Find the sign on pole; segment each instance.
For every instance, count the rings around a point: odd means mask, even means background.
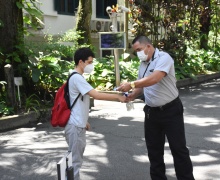
[[[21,101],[20,94],[20,90],[19,86],[23,85],[23,82],[22,77],[14,77],[14,82],[18,89],[18,95],[19,107],[21,107]]]

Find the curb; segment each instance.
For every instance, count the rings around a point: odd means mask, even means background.
[[[188,78],[180,80],[177,81],[177,85],[178,89],[180,87],[187,86],[200,83],[203,82],[213,79],[219,78],[220,77],[220,73],[214,73],[216,74],[204,75],[199,75],[195,77],[195,79]]]
[[[36,122],[37,120],[37,113],[35,112],[31,112],[29,113],[25,113],[21,115],[18,115],[8,116],[0,118],[0,132],[2,132],[16,128],[18,128],[33,122]]]
[[[20,115],[18,115],[8,116],[0,118],[0,132],[3,132],[25,126],[32,123],[36,123],[39,119],[39,114],[35,112],[29,112],[31,113],[27,113]],[[189,78],[177,81],[177,86],[178,88],[181,87],[192,85],[200,83],[213,79],[220,78],[220,73],[214,73],[216,74],[206,75],[200,75],[195,77],[197,78],[193,79]],[[91,107],[94,107],[94,102],[91,102]],[[109,91],[108,91],[108,93],[114,93]],[[49,112],[48,114],[50,114]],[[47,116],[46,114],[45,116]]]
[[[46,118],[49,119],[50,117],[51,110],[50,109],[45,111],[39,110],[38,112],[32,111],[28,113],[20,114],[22,115],[17,115],[7,116],[0,118],[0,132],[3,132],[11,130],[22,127],[26,126],[30,124],[36,124],[36,122],[45,122],[45,120],[41,120]]]

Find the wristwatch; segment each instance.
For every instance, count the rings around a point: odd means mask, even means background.
[[[130,84],[131,88],[134,89],[135,87],[134,81],[133,80]]]

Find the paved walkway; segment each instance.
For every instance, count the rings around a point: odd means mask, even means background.
[[[91,131],[87,132],[87,146],[85,151],[84,162],[82,167],[81,176],[82,180],[150,180],[149,171],[149,161],[147,155],[147,150],[145,145],[143,124],[144,114],[142,110],[144,105],[142,102],[134,102],[134,111],[127,111],[124,103],[101,101],[95,101],[95,107],[92,108],[90,115]],[[61,128],[53,128],[47,123],[35,125],[6,132],[0,134],[0,180],[7,180],[11,179],[20,180],[53,180],[57,179],[56,168],[56,164],[66,151],[67,146],[63,136],[63,132]],[[185,111],[185,125],[187,142],[194,167],[194,173],[196,180],[220,180],[220,104],[220,79],[212,81],[195,86],[180,88],[180,96],[183,102]],[[167,143],[166,143],[164,156],[166,164],[168,180],[176,180],[175,175],[172,157]]]

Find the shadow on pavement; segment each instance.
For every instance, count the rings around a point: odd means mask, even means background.
[[[87,134],[87,144],[81,174],[82,180],[150,180],[149,169],[150,167],[147,155],[147,151],[144,139],[144,115],[142,111],[144,104],[140,103],[135,104],[136,110],[132,112],[127,112],[124,107],[124,104],[116,103],[105,103],[96,108],[92,109],[89,120],[92,128]],[[0,168],[1,180],[10,180],[14,179],[19,180],[57,180],[56,164],[67,150],[67,145],[64,138],[62,128],[53,128],[47,123],[35,125],[6,132],[0,134]],[[220,176],[220,153],[219,155],[220,147],[220,79],[194,86],[180,88],[180,97],[183,101],[185,112],[185,126],[187,145],[189,148],[191,157],[194,167],[194,173],[196,180],[218,180]],[[168,180],[176,180],[175,175],[172,157],[167,143],[166,142],[164,159],[166,164]]]

